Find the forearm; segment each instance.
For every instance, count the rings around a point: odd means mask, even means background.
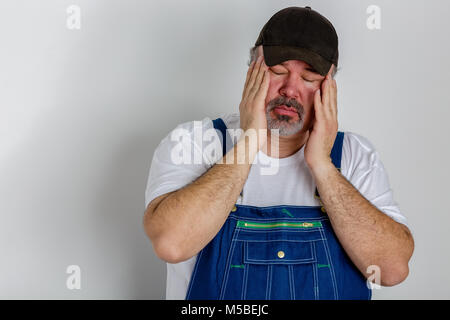
[[[247,152],[247,159],[243,141],[239,140],[223,159],[223,164],[217,163],[201,176],[190,184],[171,194],[161,202],[153,213],[146,219],[145,228],[150,237],[157,252],[161,252],[161,256],[169,256],[165,259],[174,262],[183,261],[193,256],[209,243],[218,232],[226,220],[238,197],[248,176],[256,151]]]
[[[370,276],[367,272],[367,266],[374,265],[379,266],[381,273],[381,281],[383,285],[393,285],[403,280],[408,275],[408,262],[412,254],[414,245],[412,237],[407,228],[403,225],[395,221],[375,207],[356,190],[351,183],[346,180],[330,161],[329,164],[318,167],[311,170],[315,179],[321,199],[326,210],[335,233],[346,252],[358,268],[366,277]]]

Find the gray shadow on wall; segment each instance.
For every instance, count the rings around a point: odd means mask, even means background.
[[[116,281],[124,282],[119,287],[127,288],[127,292],[120,296],[125,299],[165,299],[166,264],[155,255],[151,243],[144,230],[142,222],[145,209],[145,189],[154,148],[149,146],[153,145],[156,147],[159,142],[153,139],[153,135],[149,132],[148,136],[132,137],[129,142],[120,146],[116,156],[111,162],[109,180],[104,181],[104,188],[99,190],[97,214],[95,221],[96,227],[102,230],[102,244],[112,260],[108,263],[113,271],[108,275]]]

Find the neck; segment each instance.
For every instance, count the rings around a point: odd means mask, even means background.
[[[272,135],[269,129],[268,134],[267,143],[260,150],[270,157],[279,158],[283,158],[288,157],[292,155],[298,151],[305,144],[307,140],[309,135],[309,131],[305,131],[301,130],[297,133],[289,136],[274,136],[275,141],[272,141]],[[272,147],[272,142],[274,143]]]

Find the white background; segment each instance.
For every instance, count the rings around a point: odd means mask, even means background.
[[[266,21],[277,11],[288,6],[310,6],[330,19],[336,27],[340,42],[340,69],[337,76],[338,90],[339,130],[356,132],[366,137],[375,145],[387,170],[396,200],[407,217],[416,242],[408,279],[399,286],[374,291],[374,299],[450,299],[450,245],[448,197],[449,168],[450,68],[449,56],[450,4],[446,0],[395,1],[331,0],[311,1],[228,0],[224,1],[62,0],[1,0],[0,12],[0,298],[113,299],[159,299],[165,296],[165,263],[157,258],[143,230],[144,192],[153,151],[162,138],[179,123],[237,111],[247,68],[248,52]],[[81,7],[81,30],[70,30],[66,27],[67,9],[72,3]],[[73,264],[81,266],[81,290],[68,290],[66,268]],[[366,8],[373,3],[381,8],[381,30],[368,30]]]

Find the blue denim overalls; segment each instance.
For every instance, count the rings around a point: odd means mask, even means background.
[[[189,284],[186,299],[225,299],[229,300],[252,299],[371,299],[371,291],[368,287],[365,279],[346,254],[336,237],[324,208],[320,206],[299,206],[283,205],[260,207],[236,204],[221,229],[212,241],[200,251]],[[331,154],[333,164],[340,169],[344,132],[338,132]],[[229,137],[226,132],[226,127],[222,119],[218,118],[213,121],[214,127],[221,132],[226,141],[222,142],[223,154],[227,151],[226,146]],[[317,188],[314,195],[320,200]]]

